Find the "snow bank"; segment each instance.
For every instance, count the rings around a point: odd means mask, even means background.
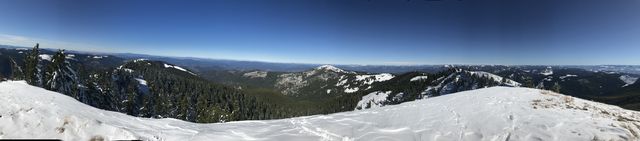
[[[73,54],[66,54],[65,58],[68,59],[74,59],[75,55]]]
[[[394,76],[394,75],[387,73],[380,73],[382,74],[368,75],[357,75],[355,80],[358,81],[364,81],[364,84],[370,85],[371,84],[374,82],[380,82],[389,80],[395,77]]]
[[[96,59],[100,59],[108,57],[109,56],[94,56],[91,58]]]
[[[44,54],[40,54],[39,57],[40,59],[50,61],[52,60],[52,55]]]
[[[410,79],[411,82],[420,80],[424,80],[428,79],[428,76],[416,76]]]
[[[164,63],[164,67],[167,68],[172,68],[182,71],[189,73],[193,75],[197,75],[196,74],[189,71],[181,67],[173,65],[165,64]]]
[[[544,71],[539,74],[541,74],[546,76],[553,75],[553,71],[551,67],[547,67]]]
[[[378,91],[374,92],[373,92],[362,97],[362,99],[357,103],[356,110],[370,108],[378,108],[384,106],[383,104],[387,101],[387,98],[392,91],[386,91],[384,92]]]
[[[146,86],[148,84],[146,80],[138,78],[136,78],[134,79],[138,81],[140,85],[145,85]]]
[[[536,89],[523,88],[495,87],[468,91],[373,109],[324,115],[318,115],[277,120],[249,121],[209,124],[196,124],[173,119],[154,119],[134,117],[119,113],[106,111],[90,107],[64,95],[27,85],[23,82],[1,82],[0,87],[0,126],[0,138],[56,138],[66,140],[86,140],[100,138],[108,140],[123,139],[164,140],[213,140],[217,141],[236,140],[373,140],[442,140],[447,141],[470,140],[488,141],[499,140],[554,140],[571,141],[594,140],[638,140],[640,113],[633,111],[625,110],[618,107],[574,98]]]
[[[500,76],[491,73],[480,71],[470,71],[468,72],[472,74],[470,75],[476,75],[481,77],[490,78],[498,82],[502,82],[504,78]],[[518,82],[514,81],[510,79],[507,79],[505,84],[511,86],[518,87],[522,85]]]
[[[359,88],[358,87],[355,87],[351,88],[345,88],[344,92],[347,93],[353,93],[359,91]]]
[[[560,79],[564,79],[570,77],[579,77],[577,75],[567,74],[564,76],[560,76]]]

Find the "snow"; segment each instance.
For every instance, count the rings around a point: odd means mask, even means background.
[[[392,91],[387,91],[383,92],[379,91],[377,91],[368,94],[362,97],[362,99],[358,102],[355,110],[370,108],[379,108],[383,106],[384,102],[388,101],[387,100],[387,98]]]
[[[346,72],[346,71],[331,65],[324,65],[317,67],[316,70],[327,70],[337,72]]]
[[[73,54],[66,54],[65,58],[68,59],[74,59],[75,55]]]
[[[634,77],[627,75],[622,75],[618,78],[622,81],[626,83],[626,84],[621,87],[625,87],[627,86],[635,83],[638,79],[638,77]]]
[[[147,86],[145,85],[147,85],[147,81],[143,79],[137,78],[134,79],[136,80],[140,83],[139,84]]]
[[[370,89],[371,87],[370,85],[375,82],[380,82],[389,80],[395,77],[394,76],[394,75],[387,73],[380,73],[382,74],[366,75],[356,75],[354,80],[352,81],[356,81],[358,82],[354,84],[357,86],[352,86],[352,84],[345,85],[349,80],[348,78],[344,76],[344,75],[339,78],[337,84],[336,82],[336,86],[343,86],[345,94],[346,93],[353,93],[358,91],[361,89],[358,87],[369,85],[366,89]]]
[[[65,140],[87,140],[101,138],[105,140],[164,140],[168,141],[181,140],[214,140],[218,141],[239,140],[313,140],[438,140],[450,141],[465,140],[491,141],[496,140],[548,140],[571,141],[594,140],[638,140],[640,113],[608,105],[557,94],[547,91],[527,88],[495,87],[468,91],[378,108],[324,115],[318,115],[275,120],[251,121],[243,121],[209,124],[198,124],[168,118],[164,119],[156,119],[133,117],[120,113],[101,110],[81,103],[70,97],[28,85],[24,82],[9,81],[0,83],[0,128],[0,138],[55,138]]]
[[[167,68],[172,68],[182,71],[189,73],[193,75],[197,75],[196,74],[189,71],[181,67],[173,65],[165,64],[164,63],[164,67]]]
[[[51,61],[52,57],[51,55],[45,54],[40,54],[39,57],[43,60]]]
[[[546,76],[554,74],[553,73],[553,71],[551,67],[547,67],[544,71],[539,74],[541,74]]]
[[[132,61],[135,63],[142,61],[147,61],[149,59],[136,59]]]
[[[394,75],[387,73],[380,73],[382,74],[368,75],[357,75],[355,80],[358,81],[364,81],[364,84],[370,85],[371,84],[374,82],[380,82],[389,80],[395,77],[394,76]]]
[[[108,57],[109,56],[94,56],[91,58],[96,59],[100,59]]]
[[[124,68],[124,71],[129,73],[133,73],[135,71],[133,70],[128,68]]]
[[[564,76],[560,76],[560,79],[564,79],[570,77],[577,77],[577,75],[568,74]]]
[[[341,86],[347,83],[348,79],[344,79],[345,77],[343,74],[341,77],[340,75],[339,82],[335,84],[337,85],[335,86]]]
[[[468,72],[472,74],[470,75],[475,75],[487,78],[490,78],[498,82],[502,82],[503,79],[507,79],[491,73],[480,71],[470,71]],[[517,87],[522,85],[518,82],[514,81],[510,79],[508,79],[506,81],[506,85]]]
[[[309,71],[306,71],[302,73],[307,77],[318,74],[318,73],[325,72],[342,73],[355,74],[355,72],[347,71],[341,69],[331,65],[324,65],[317,67]],[[320,79],[326,80],[329,78],[325,77],[327,76],[321,75],[322,78]]]
[[[308,86],[309,83],[305,80],[304,79],[302,75],[298,75],[294,73],[285,73],[287,74],[283,74],[279,75],[275,85],[277,88],[281,89],[281,92],[286,95],[296,94],[300,89],[306,86]]]
[[[353,93],[359,91],[359,88],[357,87],[353,87],[355,88],[347,88],[343,91],[346,93]]]
[[[428,79],[428,76],[416,76],[410,79],[411,82],[420,80],[424,80]]]

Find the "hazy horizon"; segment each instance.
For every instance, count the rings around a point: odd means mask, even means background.
[[[197,59],[212,60],[235,61],[255,62],[268,63],[289,64],[312,65],[333,65],[356,66],[426,66],[449,65],[466,65],[471,66],[492,65],[515,66],[602,66],[608,66],[606,65],[615,66],[640,66],[640,65],[618,64],[587,64],[583,65],[567,64],[443,64],[445,63],[439,64],[353,64],[319,63],[308,63],[286,62],[275,62],[255,60],[238,60],[234,59],[214,58],[197,57],[183,56],[173,56],[159,55],[139,53],[117,52],[97,52],[89,51],[69,50],[65,50],[68,51],[78,52],[99,55],[108,55],[127,54],[148,56],[161,57],[175,58],[186,59]],[[8,46],[20,48],[32,48],[34,47],[22,46],[17,46],[0,44],[0,46]],[[41,48],[39,49],[47,49],[52,51],[59,50],[59,48]],[[139,59],[145,59],[144,57]]]

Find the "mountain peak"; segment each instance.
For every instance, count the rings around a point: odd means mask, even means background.
[[[314,69],[319,70],[325,70],[337,72],[347,72],[343,70],[334,66],[330,65],[324,65],[320,66]]]

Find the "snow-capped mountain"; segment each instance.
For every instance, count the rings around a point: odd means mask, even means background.
[[[506,78],[501,77],[497,75],[486,72],[478,71],[472,71],[458,70],[454,73],[452,73],[448,76],[439,78],[435,81],[439,81],[438,85],[433,86],[429,86],[423,93],[424,95],[429,96],[434,96],[447,94],[462,91],[475,89],[497,85],[501,85],[514,87],[518,87],[522,84]],[[482,79],[475,79],[480,78]]]
[[[352,93],[371,88],[373,83],[386,81],[394,78],[394,75],[389,73],[371,74],[361,72],[349,71],[330,65],[322,65],[310,70],[299,72],[277,72],[255,71],[250,71],[241,73],[242,79],[247,80],[244,82],[255,83],[259,83],[256,81],[267,81],[262,83],[267,83],[272,84],[272,86],[268,86],[276,89],[284,95],[298,97],[321,97],[327,95],[338,95],[346,93]],[[270,74],[274,77],[269,77]]]
[[[501,86],[518,87],[522,85],[515,81],[491,73],[480,71],[470,71],[459,69],[453,69],[447,72],[437,75],[414,74],[413,77],[404,77],[388,83],[384,82],[380,84],[386,88],[378,89],[363,96],[361,100],[357,104],[355,108],[357,110],[369,108],[381,107],[387,105],[391,105],[423,98],[428,97],[432,97],[464,91],[495,86]],[[398,88],[410,86],[408,88],[398,89]]]
[[[67,140],[117,140],[121,139],[162,140],[215,140],[219,141],[234,140],[477,140],[481,141],[498,140],[556,140],[571,141],[594,140],[638,140],[640,113],[608,105],[554,93],[549,91],[526,88],[494,87],[468,91],[373,109],[324,115],[318,115],[277,120],[257,121],[246,121],[212,124],[200,124],[171,119],[154,119],[134,117],[120,113],[101,110],[81,103],[70,97],[26,84],[19,81],[0,82],[0,100],[5,102],[0,103],[0,138],[53,138]]]
[[[292,95],[296,96],[301,95],[308,95],[311,93],[316,93],[318,92],[303,91],[304,89],[309,90],[320,90],[320,87],[327,87],[325,86],[332,83],[336,83],[337,79],[342,76],[355,74],[355,72],[349,72],[330,65],[323,65],[316,68],[302,72],[286,73],[278,75],[278,78],[275,83],[275,87],[279,89],[283,94],[288,95]]]
[[[436,72],[422,71],[403,73],[370,73],[355,71],[352,67],[325,65],[319,65],[301,72],[277,72],[265,70],[232,70],[205,72],[206,68],[187,66],[155,60],[127,60],[116,56],[70,52],[58,52],[39,49],[39,54],[33,49],[0,49],[0,80],[25,80],[33,85],[66,94],[82,102],[98,108],[125,113],[141,117],[168,117],[197,122],[224,122],[240,120],[265,119],[272,119],[319,114],[326,114],[391,105],[463,91],[495,86],[517,86],[552,90],[573,96],[617,105],[630,109],[640,110],[639,102],[640,85],[634,83],[640,75],[611,72],[599,72],[568,68],[561,66],[513,66],[489,65],[444,65],[445,70]]]

